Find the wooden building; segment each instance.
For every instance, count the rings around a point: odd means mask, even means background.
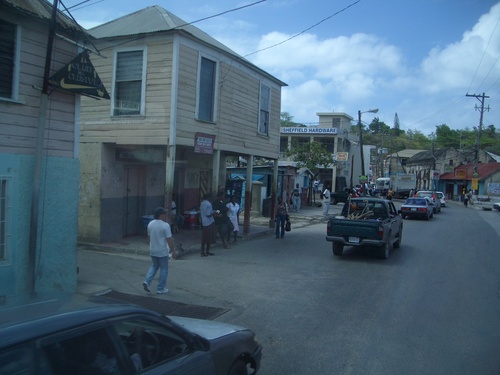
[[[242,156],[249,161],[247,166],[250,175],[254,157],[268,158],[276,164],[279,156],[279,136],[282,82],[251,63],[202,31],[159,6],[152,6],[89,30],[95,38],[93,43],[104,58],[94,60],[94,65],[106,87],[110,87],[111,101],[99,101],[83,98],[81,110],[81,184],[79,208],[79,238],[83,241],[106,242],[142,233],[142,217],[151,213],[156,206],[170,206],[172,194],[176,195],[178,212],[198,207],[204,192],[215,192],[226,184],[225,158]]]
[[[71,293],[76,290],[77,276],[77,208],[80,172],[78,135],[79,95],[52,87],[45,86],[49,78],[75,57],[79,52],[76,42],[82,43],[85,35],[77,24],[60,12],[56,12],[56,22],[52,23],[52,4],[43,0],[0,0],[0,134],[0,300],[2,305],[8,305],[17,301],[57,293],[59,297],[66,292]],[[48,36],[52,24],[54,37]],[[45,57],[49,49],[50,60]]]

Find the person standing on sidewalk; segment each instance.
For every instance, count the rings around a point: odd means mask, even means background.
[[[215,223],[213,215],[213,209],[212,205],[209,200],[211,197],[211,193],[205,193],[202,201],[200,205],[200,216],[202,225],[201,248],[201,255],[202,257],[215,255],[209,251],[213,239],[215,235]]]
[[[158,270],[160,271],[157,289],[157,294],[165,294],[169,291],[166,287],[168,272],[169,250],[171,250],[174,259],[176,254],[170,226],[166,221],[167,210],[162,207],[157,207],[154,211],[154,219],[148,224],[147,231],[149,240],[150,254],[152,262],[143,285],[144,290],[149,293],[151,292],[150,286]]]
[[[329,185],[326,185],[325,189],[323,192],[323,215],[328,215],[330,203],[331,203],[330,198],[330,194]]]
[[[280,238],[283,239],[285,234],[285,224],[288,217],[288,206],[286,202],[284,202],[282,196],[278,197],[278,201],[276,206],[275,225],[275,233],[276,239]]]
[[[212,204],[214,212],[215,222],[219,235],[225,249],[229,249],[230,246],[227,240],[228,224],[229,220],[228,215],[228,208],[224,202],[225,193],[222,191],[217,192],[217,198]]]
[[[232,232],[234,236],[234,238],[233,243],[237,244],[237,237],[239,230],[238,219],[238,215],[240,210],[240,206],[239,205],[236,201],[236,197],[233,195],[231,198],[229,204],[228,202],[226,206],[228,209],[228,215],[229,219],[232,224]],[[229,230],[228,229],[227,237],[227,241],[229,244],[231,234]]]
[[[292,190],[292,194],[293,210],[296,212],[300,212],[301,199],[300,194],[300,188],[298,183],[296,183],[296,187]]]

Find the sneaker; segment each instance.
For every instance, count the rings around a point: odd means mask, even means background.
[[[155,293],[160,294],[167,294],[169,291],[169,289],[165,288],[163,290],[159,290]]]
[[[145,282],[143,282],[143,287],[146,292],[150,293],[151,291],[148,284]]]

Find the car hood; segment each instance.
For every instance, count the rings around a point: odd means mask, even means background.
[[[173,322],[198,335],[209,340],[213,340],[218,338],[224,336],[240,331],[245,331],[248,329],[241,327],[225,323],[218,322],[205,320],[181,317],[173,316],[168,316]]]

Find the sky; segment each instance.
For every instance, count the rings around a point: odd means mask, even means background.
[[[467,95],[486,95],[483,126],[494,125],[500,132],[500,0],[259,0],[239,1],[217,0],[148,0],[134,1],[112,0],[89,0],[81,5],[70,8],[86,0],[61,0],[78,23],[87,29],[153,5],[159,5],[187,22],[201,21],[193,24],[289,86],[282,88],[281,111],[290,113],[294,122],[310,125],[318,124],[317,112],[345,112],[357,121],[358,111],[365,112],[371,109],[379,109],[378,114],[362,113],[363,124],[369,124],[375,116],[392,128],[397,113],[400,129],[417,131],[427,136],[436,131],[436,126],[445,124],[454,129],[472,129],[480,124],[481,99]]]

